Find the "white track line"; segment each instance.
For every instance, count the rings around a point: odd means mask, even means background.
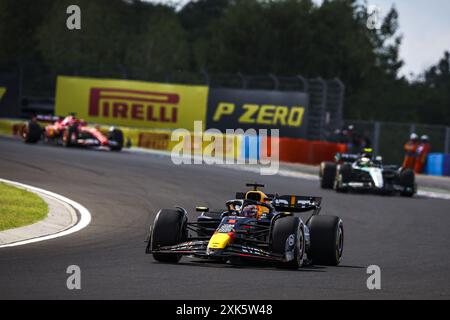
[[[295,170],[283,168],[280,168],[276,174],[276,175],[280,176],[297,178],[305,180],[314,181],[319,181],[319,178],[317,174],[306,173]],[[423,197],[437,199],[450,200],[450,192],[443,190],[433,190],[423,189],[419,187],[419,190],[417,191],[417,195]],[[260,169],[259,167],[244,165],[240,164],[228,165],[221,164],[217,166],[231,169],[245,171],[255,173],[260,173]],[[153,150],[135,147],[130,149],[129,148],[130,152],[139,153],[146,153],[163,156],[170,157],[171,153],[168,151]],[[195,155],[192,159],[196,158],[201,161],[202,160],[201,156]],[[176,156],[177,159],[181,159],[184,157]],[[189,160],[192,158],[189,155],[187,158]]]
[[[24,184],[0,178],[0,182],[4,182],[13,185],[27,189],[45,194],[66,203],[76,209],[80,213],[80,218],[78,222],[73,226],[60,232],[53,234],[35,238],[20,241],[8,244],[0,245],[0,248],[18,246],[52,239],[65,236],[75,232],[79,231],[87,226],[91,221],[91,214],[85,207],[78,203],[61,195],[42,189]]]
[[[319,177],[316,175],[305,173],[300,172],[287,169],[279,169],[277,175],[281,176],[290,177],[313,181],[319,181]],[[429,198],[446,200],[450,200],[450,192],[443,190],[436,191],[419,189],[417,192],[418,196]],[[259,173],[259,169],[250,167],[238,166],[228,166],[229,168],[258,173]]]
[[[429,198],[440,199],[446,200],[450,200],[450,192],[444,192],[446,191],[440,192],[431,191],[425,190],[418,190],[417,193],[417,195]]]

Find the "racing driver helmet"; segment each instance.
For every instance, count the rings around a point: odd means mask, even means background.
[[[361,158],[367,158],[372,159],[373,155],[373,149],[371,148],[364,148],[361,154]]]
[[[361,157],[359,161],[359,165],[363,167],[366,167],[370,165],[371,159],[367,157]]]
[[[258,213],[258,207],[255,205],[246,205],[241,211],[241,215],[245,217],[253,217],[253,218],[257,217]]]

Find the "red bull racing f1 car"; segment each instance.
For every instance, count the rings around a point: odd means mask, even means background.
[[[259,184],[246,184],[253,189],[244,193],[238,192],[236,198],[226,202],[226,210],[214,212],[205,207],[196,207],[197,212],[201,212],[196,221],[189,221],[187,212],[184,208],[162,209],[157,214],[147,236],[146,254],[153,254],[154,259],[161,262],[176,263],[184,256],[216,260],[221,262],[240,263],[247,260],[258,261],[271,261],[279,267],[296,268],[309,264],[338,265],[342,257],[344,241],[343,221],[337,216],[318,215],[321,208],[321,197],[316,197],[289,195],[268,195],[257,189],[264,186]],[[304,222],[296,213],[307,213],[308,217]]]

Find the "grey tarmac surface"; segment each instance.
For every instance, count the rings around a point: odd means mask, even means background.
[[[168,157],[148,154],[116,153],[79,149],[67,149],[42,145],[26,145],[18,141],[0,138],[0,176],[58,193],[84,205],[92,214],[92,224],[79,232],[60,238],[22,246],[0,249],[0,299],[307,299],[450,299],[450,201],[418,197],[413,199],[365,194],[342,194],[320,189],[317,182],[288,177],[258,175],[254,173],[206,165],[173,165]],[[146,232],[158,209],[181,205],[188,209],[192,218],[197,215],[192,211],[197,204],[219,208],[238,191],[244,191],[245,182],[265,182],[267,192],[289,193],[323,196],[323,214],[338,215],[344,220],[345,236],[344,256],[340,267],[307,267],[297,271],[281,270],[268,266],[247,266],[239,267],[183,258],[178,265],[156,263],[151,256],[144,254]],[[366,267],[374,264],[381,267],[381,290],[368,290],[366,286]],[[75,264],[81,267],[81,290],[67,290],[67,266]]]

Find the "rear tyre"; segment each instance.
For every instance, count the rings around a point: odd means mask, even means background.
[[[342,256],[344,243],[344,237],[343,222],[339,217],[333,216],[323,216],[317,215],[312,217],[308,222],[308,224],[310,235],[310,246],[309,255],[312,260],[312,264],[321,265],[335,266],[339,264]]]
[[[299,218],[294,216],[288,216],[277,219],[274,224],[272,234],[272,253],[281,254],[286,258],[292,258],[292,260],[285,262],[280,262],[276,267],[282,268],[297,269],[303,265],[305,254],[305,237],[303,224]]]
[[[113,141],[117,143],[115,146],[110,146],[110,150],[113,151],[121,151],[123,147],[124,141],[123,133],[121,130],[117,129],[113,129],[108,132],[108,139],[109,141]]]
[[[184,241],[187,237],[187,231],[186,227],[187,221],[185,214],[178,210],[170,209],[162,209],[157,213],[151,232],[150,243],[152,250],[156,250],[160,247],[165,246],[172,246]],[[172,253],[160,253],[154,252],[153,255],[154,259],[161,262],[176,263],[180,260],[181,256],[180,254]]]
[[[336,163],[330,162],[322,162],[320,166],[320,174],[319,172],[320,184],[321,188],[326,189],[332,189],[336,175]]]
[[[399,175],[399,177],[400,185],[404,187],[404,191],[403,191],[399,194],[402,196],[408,197],[412,197],[414,195],[415,191],[415,174],[413,170],[409,169],[404,169],[406,170],[401,171]]]
[[[23,130],[23,137],[25,142],[28,143],[36,143],[40,140],[42,132],[42,130],[38,123],[37,123],[33,121],[29,121]]]

